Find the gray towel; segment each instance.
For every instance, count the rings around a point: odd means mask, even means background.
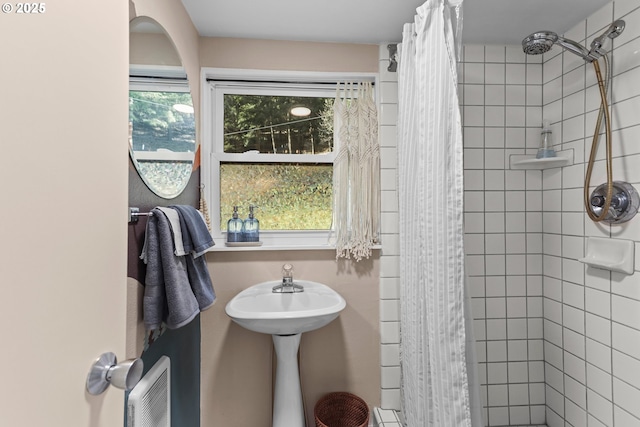
[[[188,205],[173,205],[168,207],[176,210],[179,214],[185,252],[192,252],[195,258],[197,258],[206,252],[207,249],[214,246],[214,242],[200,212],[193,207]]]
[[[179,215],[177,211],[173,209],[169,208],[161,207],[156,207],[164,213],[169,221],[173,235],[174,239],[174,244],[175,252],[174,252],[176,256],[182,256],[186,255],[183,244],[183,240],[181,228]]]
[[[201,310],[207,309],[215,302],[216,296],[214,291],[205,258],[202,256],[214,243],[210,233],[202,217],[201,213],[191,206],[185,205],[174,205],[169,207],[176,210],[180,218],[184,247],[186,252],[187,270],[192,291],[195,296]]]
[[[181,257],[176,257],[174,253],[174,242],[169,221],[163,212],[157,208],[150,211],[154,214],[149,217],[146,230],[147,248],[147,269],[145,281],[145,289],[143,301],[143,316],[146,329],[150,330],[158,329],[164,320],[168,328],[174,329],[185,325],[195,318],[202,308],[190,283],[189,265],[191,256]]]

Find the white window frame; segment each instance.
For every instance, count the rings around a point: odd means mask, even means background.
[[[349,81],[366,81],[377,82],[377,73],[296,72],[288,71],[203,68],[201,73],[202,81],[202,99],[201,182],[204,186],[204,194],[209,210],[213,237],[217,244],[214,250],[228,250],[232,248],[225,248],[226,234],[220,228],[220,163],[228,161],[259,163],[286,163],[333,164],[338,148],[335,143],[331,154],[278,154],[256,153],[224,153],[223,138],[223,116],[219,113],[223,107],[223,97],[224,93],[296,96],[318,96],[335,97],[336,86],[328,84],[324,89],[317,83],[333,83]],[[335,247],[330,244],[331,230],[260,230],[260,241],[264,242],[260,250],[279,249],[330,249]],[[259,209],[255,216],[260,219]],[[246,212],[241,213],[242,217],[246,216]],[[243,211],[248,207],[243,206]]]

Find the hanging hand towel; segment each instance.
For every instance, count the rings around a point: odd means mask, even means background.
[[[209,273],[205,258],[203,254],[214,244],[209,231],[203,218],[201,213],[191,206],[183,205],[175,205],[170,207],[178,212],[183,236],[183,240],[185,251],[190,252],[184,257],[186,262],[188,275],[192,290],[198,302],[200,310],[202,311],[210,307],[215,302],[216,296]]]
[[[214,246],[214,242],[208,229],[201,213],[193,207],[188,205],[173,205],[169,208],[175,209],[178,213],[180,218],[180,222],[183,238],[184,249],[187,253],[192,252],[195,258],[199,257],[206,252],[207,249]]]
[[[180,217],[176,210],[169,208],[162,207],[158,207],[166,216],[169,221],[173,235],[174,239],[174,252],[176,256],[183,256],[187,254],[184,248],[182,231],[181,230]]]
[[[187,259],[192,257],[176,257],[174,253],[174,241],[169,222],[162,210],[156,208],[151,211],[153,215],[149,217],[146,230],[147,248],[147,254],[146,258],[147,266],[143,304],[143,317],[146,329],[150,330],[158,329],[164,320],[168,328],[174,329],[185,325],[195,318],[200,311],[200,304],[195,296],[190,283]]]

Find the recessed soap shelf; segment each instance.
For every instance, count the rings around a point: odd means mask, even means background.
[[[617,239],[593,237],[589,237],[587,240],[586,257],[577,260],[593,267],[631,275],[634,273],[635,250],[635,241]]]

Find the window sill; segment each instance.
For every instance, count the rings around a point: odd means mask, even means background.
[[[232,247],[226,246],[224,240],[215,239],[215,245],[207,250],[207,252],[236,252],[259,251],[289,251],[312,250],[330,250],[335,251],[335,245],[298,245],[294,244],[286,245],[265,244],[261,246],[236,246]],[[371,249],[378,250],[382,249],[382,245],[376,245]]]

